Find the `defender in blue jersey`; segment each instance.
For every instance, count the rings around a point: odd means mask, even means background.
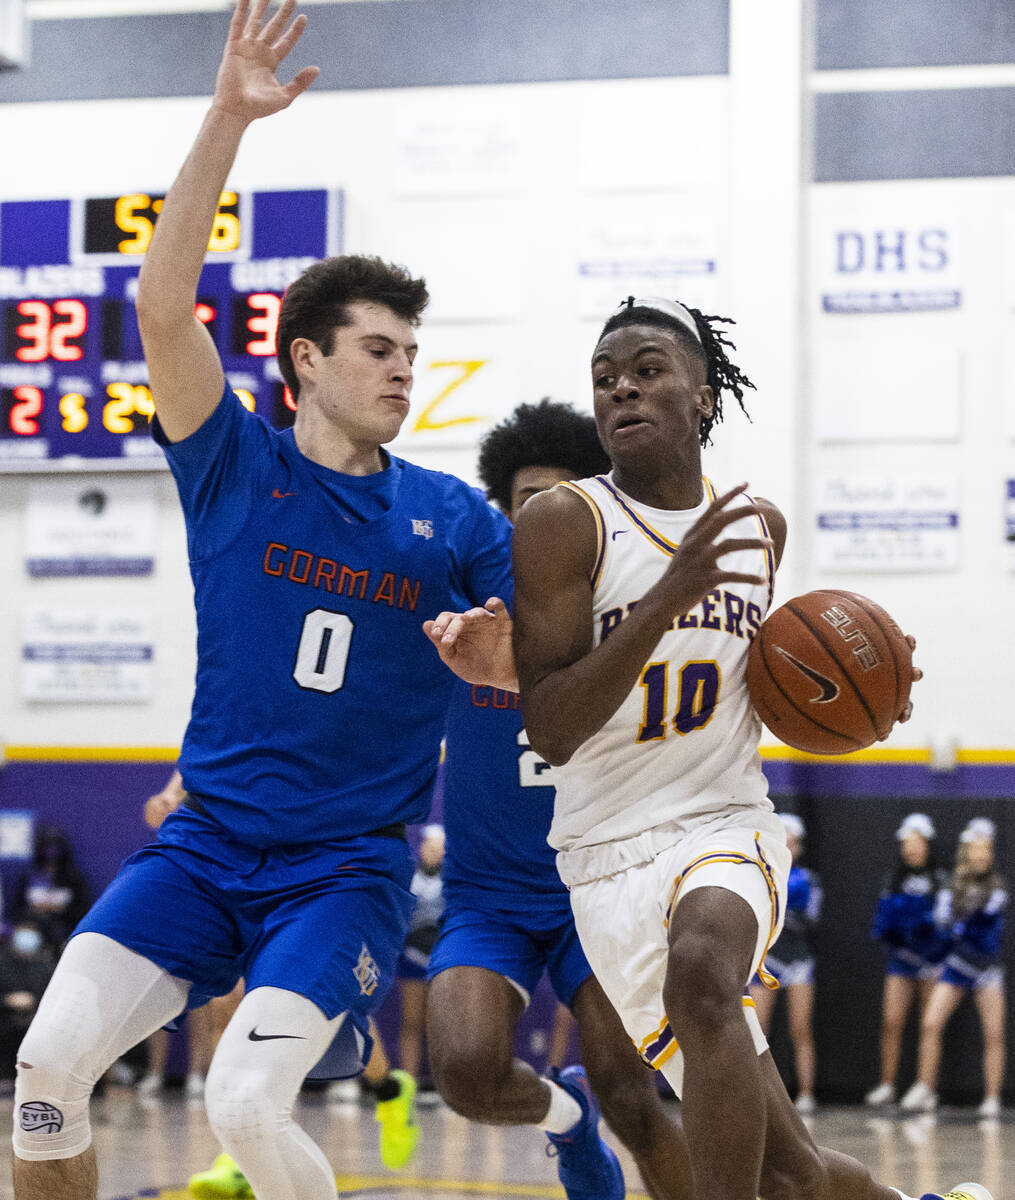
[[[652,1080],[588,964],[576,932],[568,892],[557,874],[555,854],[547,842],[555,798],[550,767],[528,746],[517,693],[456,680],[447,722],[443,788],[446,847],[443,873],[445,908],[440,937],[431,957],[428,1032],[431,1061],[438,1090],[454,1110],[471,1119],[498,1124],[533,1123],[546,1130],[557,1152],[560,1178],[570,1198],[623,1197],[623,1179],[614,1154],[597,1136],[595,1102],[588,1094],[582,1067],[542,1077],[513,1054],[516,1025],[545,969],[558,997],[576,1016],[588,1081],[608,1123],[634,1156],[652,1196],[676,1199],[688,1196],[690,1184],[680,1130],[667,1119]],[[478,468],[489,497],[514,519],[528,497],[563,480],[594,474],[609,467],[591,419],[568,406],[543,400],[539,405],[523,405],[483,440]]]
[[[255,119],[283,109],[313,81],[317,68],[306,68],[284,87],[274,74],[303,31],[303,17],[290,23],[294,0],[265,21],[266,0],[240,0],[233,16],[210,111],[164,205],[140,278],[136,304],[157,413],[156,435],[165,447],[184,509],[198,626],[196,695],[179,765],[189,801],[165,820],[156,842],[132,857],[72,937],[19,1053],[15,1117],[15,1194],[18,1200],[95,1200],[98,1181],[87,1108],[93,1084],[121,1053],[188,1008],[245,980],[247,993],[218,1044],[204,1097],[212,1127],[261,1200],[334,1200],[335,1178],[322,1152],[290,1118],[300,1083],[329,1046],[351,1050],[334,1074],[359,1070],[366,1020],[390,986],[410,915],[412,865],[403,826],[425,818],[453,678],[423,634],[424,618],[446,609],[478,606],[509,584],[509,523],[461,481],[403,463],[383,452],[408,412],[417,323],[428,298],[424,282],[375,259],[348,257],[316,263],[291,285],[281,308],[277,344],[280,368],[299,407],[293,431],[279,433],[246,411],[226,381],[214,345],[194,311],[197,286],[221,191],[245,129]],[[485,661],[482,634],[472,650],[473,679],[511,686],[512,662]],[[489,629],[497,646],[507,611],[490,601]],[[469,654],[459,649],[456,666],[469,672]]]

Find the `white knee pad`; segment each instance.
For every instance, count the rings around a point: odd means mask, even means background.
[[[82,1153],[91,1143],[88,1103],[97,1077],[83,1053],[93,1039],[98,1021],[93,1021],[84,994],[65,993],[60,1005],[51,1005],[46,1022],[35,1021],[19,1049],[14,1111],[14,1151],[18,1158],[30,1160],[69,1158]]]
[[[242,1155],[242,1145],[274,1138],[284,1130],[289,1121],[295,1096],[288,1081],[280,1087],[277,1075],[254,1068],[231,1066],[220,1066],[209,1073],[205,1090],[205,1103],[211,1128],[223,1146]]]
[[[18,1053],[13,1145],[16,1157],[28,1160],[67,1159],[81,1154],[91,1143],[88,1103],[96,1081],[119,1056],[182,1010],[189,986],[147,960],[102,935],[86,933],[73,938],[61,958]]]

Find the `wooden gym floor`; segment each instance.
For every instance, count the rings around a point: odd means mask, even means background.
[[[369,1107],[329,1103],[319,1093],[303,1095],[297,1117],[327,1153],[336,1170],[342,1194],[396,1200],[417,1196],[429,1200],[466,1200],[471,1197],[517,1200],[564,1196],[557,1183],[554,1162],[544,1154],[545,1138],[536,1129],[481,1127],[457,1117],[444,1106],[419,1109],[422,1138],[415,1162],[405,1173],[386,1173],[379,1159],[376,1125]],[[817,1141],[868,1163],[878,1179],[918,1197],[927,1190],[944,1191],[960,1182],[977,1179],[991,1190],[996,1200],[1015,1200],[1015,1113],[1006,1113],[999,1121],[978,1122],[972,1110],[946,1108],[935,1116],[903,1120],[897,1115],[874,1116],[863,1108],[820,1109],[811,1126]],[[111,1087],[105,1100],[95,1102],[93,1121],[100,1164],[99,1200],[133,1200],[138,1197],[185,1200],[187,1176],[209,1166],[218,1149],[199,1101],[187,1101],[172,1092],[144,1100],[128,1089]],[[0,1166],[0,1200],[11,1200],[9,1136],[12,1101],[0,1099],[0,1116],[4,1129]],[[641,1195],[637,1172],[620,1149],[631,1200]]]

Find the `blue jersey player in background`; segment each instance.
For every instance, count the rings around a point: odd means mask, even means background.
[[[317,76],[309,67],[284,86],[275,73],[302,33],[304,17],[291,22],[294,0],[266,21],[267,0],[240,0],[233,16],[210,110],[162,209],[140,276],[137,309],[157,413],[156,434],[166,449],[185,515],[198,625],[197,689],[180,761],[188,802],[164,821],[156,842],[133,856],[73,935],[19,1052],[14,1139],[16,1200],[95,1200],[98,1179],[87,1106],[94,1083],[120,1054],[181,1013],[245,979],[247,992],[220,1042],[207,1080],[206,1103],[212,1127],[261,1200],[334,1200],[335,1177],[322,1152],[290,1117],[303,1078],[342,1031],[356,1047],[345,1071],[359,1070],[366,1020],[389,988],[412,909],[412,864],[403,825],[425,820],[453,678],[423,634],[424,618],[443,610],[481,605],[509,584],[509,524],[476,492],[452,477],[418,469],[383,452],[408,412],[417,323],[428,298],[424,282],[375,259],[348,257],[318,262],[291,285],[281,309],[277,346],[281,371],[299,405],[294,429],[280,434],[246,411],[227,383],[213,342],[194,312],[197,286],[221,191],[247,125],[288,106]],[[472,677],[504,687],[512,684],[509,650],[504,675],[495,663]],[[503,605],[491,603],[490,630],[507,620]],[[456,666],[467,671],[469,654],[459,646]]]
[[[666,1118],[653,1082],[585,958],[576,932],[567,891],[556,871],[555,854],[547,842],[554,802],[551,770],[527,744],[517,693],[456,681],[447,725],[444,776],[444,819],[447,841],[443,874],[446,909],[440,938],[431,958],[428,1033],[432,1067],[441,1095],[457,1112],[474,1120],[500,1124],[533,1123],[546,1131],[557,1153],[560,1178],[571,1200],[623,1197],[624,1181],[614,1153],[599,1139],[597,1102],[589,1095],[589,1082],[608,1122],[634,1156],[652,1196],[677,1199],[690,1193],[681,1131]],[[528,497],[561,481],[580,478],[609,469],[592,419],[563,404],[547,402],[522,406],[483,440],[478,471],[491,499],[514,519]],[[584,1065],[542,1077],[513,1054],[515,1028],[544,969],[557,995],[577,1017]]]

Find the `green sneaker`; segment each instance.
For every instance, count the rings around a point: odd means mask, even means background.
[[[221,1153],[214,1161],[210,1170],[193,1175],[188,1182],[190,1194],[198,1200],[253,1200],[253,1193],[249,1184],[233,1159],[227,1153]]]
[[[416,1083],[412,1076],[403,1070],[395,1069],[390,1072],[390,1077],[397,1081],[400,1089],[398,1096],[390,1100],[377,1102],[375,1116],[380,1126],[380,1149],[383,1165],[392,1170],[399,1170],[405,1167],[413,1156],[419,1137],[419,1128],[414,1121],[414,1100],[416,1092]]]

